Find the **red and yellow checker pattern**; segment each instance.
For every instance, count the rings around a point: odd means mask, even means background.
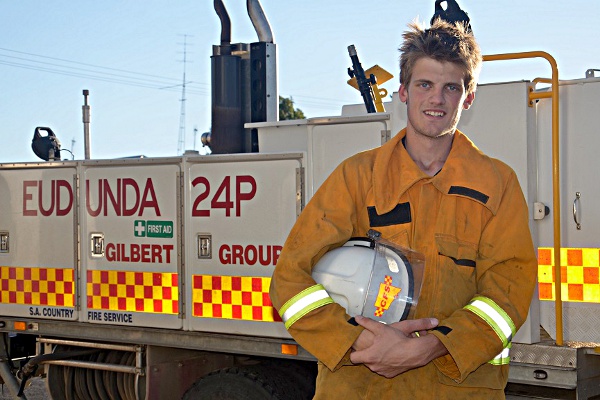
[[[560,252],[561,274],[561,293],[562,301],[600,303],[600,249],[594,248],[561,248]],[[555,284],[554,253],[553,248],[538,248],[538,276],[539,300],[555,300]]]
[[[0,266],[0,303],[9,304],[32,305],[74,307],[75,290],[73,269],[65,268],[45,268]]]
[[[281,321],[280,317],[273,307],[268,293],[271,277],[231,276],[193,275],[192,300],[193,316],[198,317],[231,319],[270,322]]]
[[[394,300],[398,295],[402,289],[393,286],[393,280],[391,276],[385,274],[384,281],[380,285],[377,297],[374,304],[375,308],[374,316],[381,317],[389,308]]]
[[[95,309],[149,313],[178,314],[179,308],[178,273],[98,270],[87,270],[87,305],[89,309]]]

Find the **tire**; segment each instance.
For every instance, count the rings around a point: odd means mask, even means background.
[[[277,361],[269,361],[267,365],[271,368],[276,370],[281,374],[287,377],[288,380],[293,380],[296,386],[298,393],[298,400],[312,400],[315,394],[316,385],[317,367],[316,362],[305,362],[295,361],[279,360]]]
[[[252,365],[254,366],[233,367],[213,372],[199,379],[184,395],[182,400],[285,400],[300,399],[293,381],[287,380],[281,372],[263,365]]]

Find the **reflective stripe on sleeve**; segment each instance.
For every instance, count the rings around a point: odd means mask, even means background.
[[[317,284],[306,289],[296,295],[286,302],[279,311],[286,328],[288,329],[299,319],[311,311],[323,306],[334,302],[321,284]]]
[[[467,309],[474,313],[485,321],[494,331],[498,336],[502,342],[505,349],[511,341],[513,336],[516,332],[516,328],[512,320],[505,311],[501,308],[492,300],[486,297],[479,296],[472,299],[470,303],[463,308]]]
[[[509,343],[508,346],[503,349],[501,353],[497,355],[494,359],[491,360],[487,363],[494,365],[507,365],[510,363],[510,359],[509,352],[512,345],[512,343]]]

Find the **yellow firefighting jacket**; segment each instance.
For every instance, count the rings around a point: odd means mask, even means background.
[[[536,277],[537,263],[528,225],[528,209],[516,176],[510,167],[485,155],[461,132],[456,131],[451,150],[442,170],[432,178],[422,172],[408,154],[401,141],[405,134],[405,129],[381,147],[355,155],[338,166],[309,202],[287,238],[274,272],[270,295],[292,337],[319,360],[316,399],[484,399],[503,398],[508,372],[508,350],[513,336],[526,319]],[[441,322],[433,331],[450,353],[424,366],[388,379],[373,373],[365,365],[354,365],[349,361],[350,347],[364,328],[348,323],[350,318],[342,307],[334,303],[322,286],[315,283],[311,276],[311,268],[324,253],[343,244],[351,237],[364,237],[370,228],[381,232],[382,238],[425,255],[425,276],[414,318],[435,317]]]

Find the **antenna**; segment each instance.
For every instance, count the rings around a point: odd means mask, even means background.
[[[179,134],[178,141],[177,154],[180,155],[185,151],[185,125],[186,119],[185,115],[186,89],[186,75],[187,53],[187,38],[191,35],[183,34],[184,39],[183,46],[184,46],[183,57],[183,62],[184,66],[183,70],[182,87],[182,93],[180,101],[181,102],[180,111]]]

